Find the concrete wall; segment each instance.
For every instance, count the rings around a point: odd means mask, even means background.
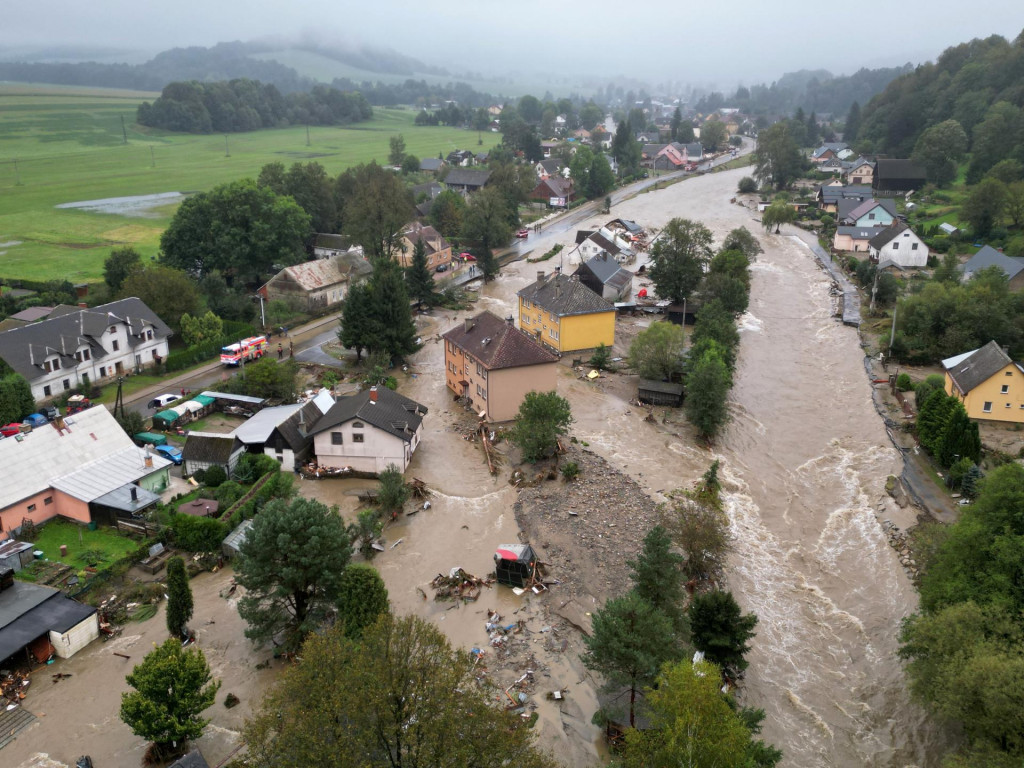
[[[962,397],[953,385],[951,377],[946,373],[945,389],[947,394],[956,397],[962,401],[969,417],[973,419],[1019,423],[1024,423],[1024,375],[1016,365],[1011,363]]]
[[[98,613],[94,613],[63,634],[53,631],[49,632],[49,639],[58,657],[65,659],[69,658],[99,637],[99,626]]]

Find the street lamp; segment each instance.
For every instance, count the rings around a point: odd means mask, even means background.
[[[264,302],[262,294],[257,293],[251,298],[257,298],[260,304],[261,320],[261,326],[264,330],[266,327],[265,315],[264,308]]]

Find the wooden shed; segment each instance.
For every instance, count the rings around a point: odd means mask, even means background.
[[[682,384],[676,384],[668,382],[639,379],[637,399],[641,402],[652,405],[677,407],[682,404],[684,388]]]

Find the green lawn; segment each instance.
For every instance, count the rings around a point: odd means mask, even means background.
[[[228,181],[257,175],[262,165],[275,161],[286,163],[317,160],[333,175],[359,162],[387,159],[390,137],[402,132],[408,153],[432,157],[457,147],[478,150],[496,145],[501,136],[487,132],[479,134],[484,147],[477,147],[478,133],[451,127],[413,127],[413,109],[375,109],[374,120],[346,128],[310,127],[307,147],[305,126],[228,135],[226,152],[224,135],[176,134],[135,125],[134,112],[140,102],[156,96],[139,92],[0,84],[0,277],[94,281],[101,279],[102,263],[113,247],[131,243],[145,255],[156,255],[160,235],[173,214],[175,206],[163,206],[144,218],[54,208],[63,203],[157,193],[202,191]],[[129,142],[124,144],[122,117]]]
[[[33,543],[34,549],[44,551],[44,558],[54,561],[59,561],[79,571],[90,565],[100,570],[138,548],[139,543],[127,537],[122,536],[107,528],[99,528],[93,532],[77,524],[55,518],[39,528],[39,534]],[[61,558],[60,545],[67,545],[68,555]],[[84,559],[79,557],[84,552],[89,553],[90,557]]]

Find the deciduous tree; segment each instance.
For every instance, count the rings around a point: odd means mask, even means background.
[[[473,250],[485,280],[490,280],[497,274],[498,264],[493,253],[494,249],[507,246],[511,238],[511,227],[509,223],[508,202],[497,189],[486,187],[472,196],[464,216],[463,236],[476,243]]]
[[[0,422],[7,424],[21,421],[36,410],[36,404],[28,381],[21,374],[11,373],[0,378]]]
[[[729,232],[721,245],[720,252],[735,251],[739,251],[743,253],[749,262],[755,261],[757,256],[763,253],[763,248],[755,236],[745,227],[738,227]]]
[[[432,224],[443,237],[450,238],[456,237],[461,233],[466,206],[465,199],[455,191],[445,190],[435,198],[430,211],[430,219]]]
[[[701,126],[700,135],[701,144],[708,150],[712,152],[716,152],[724,146],[728,137],[728,132],[724,123],[716,119],[712,119],[707,121]]]
[[[793,222],[796,218],[796,213],[791,203],[785,200],[775,200],[770,206],[768,206],[762,214],[762,225],[769,234],[774,226],[775,234],[779,234],[781,225]]]
[[[977,237],[986,237],[1001,218],[1005,209],[1006,201],[1006,185],[996,179],[986,178],[973,187],[962,207],[962,215],[970,223],[973,234]]]
[[[663,525],[685,557],[682,566],[686,580],[701,581],[717,580],[724,568],[726,556],[731,546],[731,539],[728,526],[728,520],[723,512],[712,504],[684,497],[664,512]]]
[[[372,299],[369,286],[363,283],[358,283],[351,286],[342,306],[342,315],[340,319],[340,328],[337,333],[340,343],[346,348],[355,350],[357,355],[356,362],[360,361],[363,350],[369,348],[371,343],[374,325]]]
[[[194,317],[186,313],[180,317],[181,335],[187,346],[191,347],[221,338],[223,334],[223,321],[211,311],[207,311],[204,315]]]
[[[573,419],[568,401],[554,392],[529,392],[525,396],[517,414],[510,439],[521,449],[523,461],[535,462],[552,454],[556,450],[558,437],[566,433]]]
[[[246,636],[260,643],[271,640],[296,650],[305,637],[325,624],[334,612],[340,598],[341,578],[351,554],[351,547],[345,527],[337,511],[316,500],[297,497],[291,500],[278,499],[268,502],[261,513],[257,515],[240,549],[236,578],[246,592],[239,602],[239,613],[247,623]]]
[[[958,164],[963,158],[968,146],[968,137],[959,122],[950,119],[929,127],[919,136],[912,158],[925,167],[929,180],[940,186],[947,184],[956,178]]]
[[[688,419],[702,438],[710,441],[716,436],[728,420],[728,407],[727,400],[731,382],[731,376],[722,351],[714,345],[703,352],[699,358],[692,362],[692,367],[687,380],[687,396],[685,402],[685,408]]]
[[[494,692],[474,679],[474,661],[464,651],[454,649],[436,626],[417,617],[396,617],[387,612],[365,630],[358,642],[345,638],[339,626],[308,638],[298,662],[286,670],[280,683],[268,694],[254,718],[246,725],[247,758],[257,765],[320,766],[326,768],[392,768],[410,766],[501,768],[512,765],[524,768],[554,768],[554,762],[534,747],[531,729],[522,726],[519,718],[492,704]]]
[[[389,153],[388,158],[390,166],[400,166],[406,155],[406,146],[403,134],[399,134],[389,137]]]
[[[415,212],[410,191],[406,188],[399,177],[374,162],[351,169],[351,192],[345,197],[343,223],[345,233],[364,248],[364,253],[372,260],[391,260],[400,249],[404,230]]]
[[[141,267],[141,256],[132,246],[124,246],[113,250],[104,262],[103,277],[111,295],[117,294],[125,280],[132,271]]]
[[[158,752],[166,757],[185,750],[187,742],[199,738],[209,721],[201,717],[201,713],[213,704],[220,683],[212,680],[210,669],[201,650],[196,647],[183,648],[180,639],[172,637],[149,653],[125,679],[134,690],[122,694],[120,717],[136,735],[155,743]]]
[[[712,233],[702,223],[676,217],[667,224],[651,250],[651,260],[650,275],[659,296],[680,303],[689,297],[700,283],[706,267],[712,256]]]
[[[122,285],[120,297],[136,297],[143,301],[154,313],[176,331],[180,331],[182,318],[184,314],[196,315],[201,305],[196,283],[184,271],[161,264],[154,263],[131,272]]]
[[[637,334],[629,349],[629,363],[641,377],[658,381],[670,381],[683,370],[683,356],[685,349],[685,336],[682,326],[667,321],[654,323],[647,329]]]
[[[804,163],[797,140],[792,136],[790,122],[781,121],[772,125],[758,134],[756,146],[754,153],[755,175],[760,184],[778,189],[786,188],[801,173]]]

